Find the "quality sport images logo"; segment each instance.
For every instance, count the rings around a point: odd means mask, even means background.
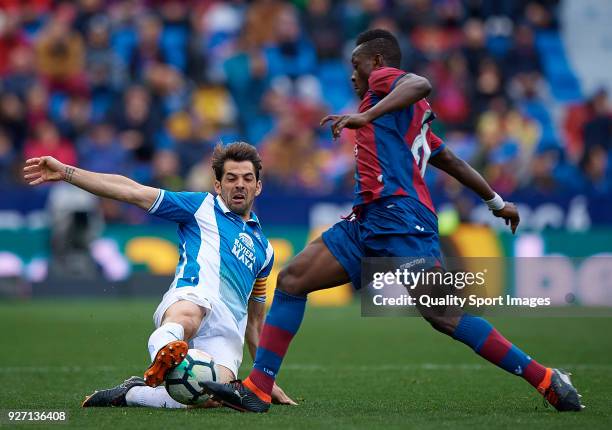
[[[255,260],[255,248],[254,243],[252,239],[247,233],[241,232],[235,240],[232,249],[232,254],[240,261],[250,270],[252,271]]]

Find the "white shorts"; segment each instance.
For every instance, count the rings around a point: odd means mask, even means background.
[[[236,378],[242,361],[245,329],[247,317],[238,323],[228,308],[220,299],[213,297],[206,297],[201,287],[182,287],[180,288],[172,288],[166,292],[156,310],[153,317],[156,329],[160,326],[164,314],[170,306],[180,300],[186,300],[194,303],[206,309],[206,313],[196,334],[189,342],[189,347],[204,351],[212,356],[216,363],[230,369]]]

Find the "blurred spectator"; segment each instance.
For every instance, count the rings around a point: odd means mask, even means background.
[[[472,102],[478,112],[483,112],[493,100],[505,97],[505,91],[503,77],[498,65],[493,58],[483,58],[479,65],[472,98]]]
[[[352,131],[345,130],[338,143],[317,122],[327,112],[355,112],[358,103],[351,88],[349,56],[357,34],[368,28],[384,28],[396,34],[403,54],[402,69],[429,77],[434,89],[429,100],[439,120],[433,125],[450,146],[482,172],[500,193],[510,196],[519,190],[549,195],[553,193],[611,193],[609,155],[612,148],[611,115],[607,93],[599,92],[585,102],[566,107],[552,100],[537,40],[558,29],[558,0],[317,0],[310,1],[246,0],[192,2],[187,0],[96,0],[23,2],[10,0],[0,4],[0,182],[8,180],[11,167],[23,157],[51,154],[68,163],[78,163],[94,170],[125,173],[143,182],[172,189],[210,190],[213,182],[209,165],[210,149],[217,141],[245,140],[260,147],[265,160],[265,176],[272,188],[291,193],[350,194],[353,172]],[[431,169],[426,179],[431,185],[436,203],[453,202],[465,218],[475,202],[452,181]],[[141,222],[143,215],[105,200],[101,204],[107,220]],[[558,134],[557,119],[562,117],[563,133]]]
[[[191,43],[192,56],[189,60],[189,74],[196,82],[209,80],[217,83],[223,81],[223,62],[234,53],[243,23],[245,8],[244,1],[235,0],[231,2],[219,2],[204,6],[197,10],[192,16],[193,28]]]
[[[454,52],[447,59],[436,77],[436,95],[432,105],[434,111],[440,120],[449,127],[458,128],[462,128],[469,127],[469,122],[471,111],[470,101],[469,96],[472,92],[470,85],[469,73],[466,60],[460,53]]]
[[[369,25],[375,17],[384,12],[384,1],[378,0],[356,0],[358,1],[339,2],[338,6],[341,11],[342,21],[342,27],[345,38],[350,40],[356,38],[358,34],[368,28]]]
[[[558,24],[553,13],[553,12],[560,0],[541,0],[529,2],[525,8],[525,16],[530,25],[532,25],[537,30],[555,29]]]
[[[510,78],[519,73],[541,72],[541,66],[538,53],[534,43],[534,35],[532,29],[528,26],[523,24],[516,28],[514,38],[514,44],[506,56],[505,65],[505,70]]]
[[[411,32],[421,26],[432,27],[439,23],[439,17],[437,14],[438,10],[434,7],[432,0],[405,0],[398,2],[398,4],[396,16],[398,16],[402,27]],[[376,9],[381,7],[384,2],[380,1],[369,1],[368,3],[372,4],[369,9],[379,15],[380,12]]]
[[[77,165],[77,160],[76,153],[71,143],[61,137],[56,126],[51,121],[43,121],[36,125],[33,138],[27,141],[24,150],[25,158],[39,157],[47,155],[51,156],[66,164]]]
[[[245,37],[255,46],[259,47],[273,43],[277,29],[276,27],[279,15],[284,8],[288,7],[287,3],[279,0],[261,0],[253,2],[247,10],[244,18],[243,29]]]
[[[160,41],[160,45],[167,63],[185,74],[189,64],[189,54],[193,55],[189,49],[189,45],[191,37],[191,30],[190,23],[188,19],[188,2],[181,0],[164,0],[158,2],[163,25]]]
[[[77,141],[81,136],[86,134],[89,128],[92,117],[92,111],[91,102],[89,98],[79,95],[75,95],[67,100],[63,107],[60,118],[57,122],[61,133],[64,137],[71,141]]]
[[[516,74],[510,83],[508,92],[511,98],[520,104],[522,102],[527,101],[542,100],[544,91],[543,86],[542,75],[535,71],[523,72]]]
[[[161,150],[156,152],[152,162],[153,169],[152,180],[149,185],[156,187],[176,191],[184,190],[183,180],[179,173],[179,161],[175,152],[167,150]]]
[[[484,27],[482,21],[475,19],[470,19],[463,25],[464,35],[464,41],[463,54],[467,63],[468,69],[471,75],[473,76],[477,75],[484,59],[488,57],[489,53],[486,49],[486,39]]]
[[[243,33],[239,40],[236,54],[228,58],[224,65],[224,70],[227,80],[227,84],[239,113],[238,124],[241,132],[250,143],[257,144],[273,125],[270,117],[260,109],[262,99],[269,85],[268,65],[263,53],[261,44],[256,41],[261,37],[255,37],[254,28],[250,27],[247,20],[247,27],[243,29]]]
[[[53,0],[35,0],[26,2],[19,0],[5,0],[5,3],[13,3],[13,7],[7,6],[7,10],[16,12],[20,17],[22,28],[27,38],[31,40],[38,36],[40,31],[44,25],[45,21],[51,12],[55,13],[57,11],[52,11],[53,4]]]
[[[605,90],[600,90],[593,98],[590,102],[593,118],[584,125],[584,141],[587,148],[595,146],[599,146],[607,150],[612,150],[612,112],[609,105],[608,96]]]
[[[126,89],[122,100],[114,110],[113,122],[119,131],[123,147],[132,153],[136,160],[143,161],[151,160],[154,149],[154,138],[161,119],[161,113],[154,111],[150,94],[144,86],[135,85]]]
[[[82,36],[70,28],[71,12],[65,3],[57,14],[52,17],[41,32],[37,40],[36,49],[39,74],[49,81],[50,88],[67,91],[77,91],[83,89],[83,72],[85,61],[85,49]]]
[[[307,40],[300,27],[297,12],[293,7],[287,6],[281,8],[276,17],[273,39],[274,43],[269,44],[264,48],[265,55],[268,65],[268,72],[272,78],[281,76],[286,77],[296,82],[301,78],[308,75],[312,75],[315,71],[317,58],[315,51],[309,40]]]
[[[126,169],[127,156],[126,152],[115,136],[114,126],[107,122],[101,122],[91,126],[87,135],[77,142],[79,161],[79,165],[85,169],[105,173],[125,173]]]
[[[192,89],[184,77],[179,71],[172,67],[161,63],[152,63],[148,69],[145,77],[145,81],[149,87],[152,95],[154,105],[160,107],[162,115],[166,116],[182,109],[188,105]]]
[[[215,176],[213,170],[211,167],[211,156],[209,156],[193,166],[187,175],[185,184],[188,189],[196,191],[211,191],[214,187]]]
[[[11,58],[15,50],[29,48],[29,44],[23,31],[20,27],[20,22],[16,13],[5,12],[0,9],[0,78],[5,78],[11,71]]]
[[[99,15],[89,19],[89,23],[87,27],[87,40],[88,46],[86,58],[86,66],[89,82],[95,88],[102,88],[118,90],[122,88],[126,81],[126,73],[124,65],[121,59],[113,49],[110,44],[110,23],[107,17],[103,15]]]
[[[463,2],[466,5],[468,13],[484,19],[493,16],[508,16],[515,20],[520,17],[521,10],[525,2],[524,0],[468,0]]]
[[[137,30],[138,38],[135,50],[132,52],[129,65],[131,78],[136,81],[143,79],[149,66],[160,62],[164,62],[163,54],[160,49],[160,41],[162,26],[158,17],[152,14],[148,14],[139,18]]]
[[[9,67],[10,73],[4,78],[4,89],[10,92],[13,92],[23,99],[26,94],[28,89],[37,82],[34,57],[33,53],[30,47],[20,46],[12,50],[9,59]]]
[[[167,127],[172,138],[176,144],[175,148],[179,159],[180,169],[180,175],[185,177],[194,165],[201,161],[211,152],[212,146],[211,142],[197,137],[194,129],[195,121],[187,112],[181,111],[169,118],[167,122]],[[202,123],[201,128],[206,128],[206,125]]]
[[[599,145],[595,145],[587,148],[584,156],[581,161],[580,166],[584,173],[585,178],[584,187],[584,191],[590,194],[608,195],[612,189],[612,178],[609,167],[609,152]]]
[[[27,124],[30,128],[34,128],[39,123],[47,119],[50,103],[49,94],[46,88],[39,83],[38,83],[28,89],[26,96],[26,105],[27,111],[26,116],[27,120]]]
[[[107,10],[107,14],[112,24],[112,30],[111,45],[113,49],[120,58],[125,67],[130,67],[132,55],[136,48],[138,41],[138,34],[136,26],[137,17],[141,15],[145,12],[139,2],[127,0],[121,0],[111,4]],[[129,69],[130,73],[133,70]]]
[[[85,36],[90,30],[92,20],[100,16],[99,14],[103,13],[104,3],[102,0],[78,0],[79,7],[74,22],[74,28]]]
[[[530,168],[529,179],[525,185],[524,183],[524,188],[529,190],[532,193],[538,193],[541,195],[548,195],[557,193],[559,190],[559,185],[555,179],[553,172],[556,164],[558,163],[559,155],[558,151],[554,150],[548,150],[538,153],[533,157]]]
[[[262,157],[265,157],[266,164],[274,167],[266,172],[266,181],[273,186],[316,189],[322,185],[321,181],[319,151],[315,142],[315,137],[312,129],[302,122],[298,116],[289,110],[285,110],[279,120],[277,127],[266,139],[262,145]],[[299,163],[294,162],[299,159]]]
[[[331,0],[313,0],[307,2],[307,7],[304,18],[305,27],[308,32],[308,36],[315,46],[317,57],[320,61],[339,58],[341,55],[343,42],[342,33],[337,29],[341,28],[342,23],[337,12],[333,10],[333,6]]]
[[[12,146],[10,136],[4,129],[0,128],[0,186],[10,184],[14,182],[16,177],[15,172],[16,163],[18,159],[16,150]]]
[[[22,101],[15,93],[0,93],[0,127],[3,127],[6,132],[9,136],[16,150],[20,151],[23,147],[27,133],[27,111]]]

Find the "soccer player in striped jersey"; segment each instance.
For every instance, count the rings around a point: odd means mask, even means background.
[[[64,164],[49,156],[26,160],[24,176],[30,185],[56,181],[65,181],[96,195],[133,204],[155,215],[178,224],[179,258],[173,282],[156,310],[153,318],[157,328],[149,337],[148,348],[152,362],[142,378],[131,378],[114,390],[115,396],[91,396],[84,402],[84,406],[130,404],[130,398],[135,397],[134,404],[142,404],[147,397],[151,404],[173,404],[165,389],[150,391],[164,382],[167,373],[182,361],[189,348],[201,349],[211,355],[219,367],[218,376],[225,381],[234,379],[241,363],[245,338],[251,353],[254,357],[265,313],[265,283],[273,264],[273,249],[264,235],[259,221],[252,208],[255,197],[263,190],[260,178],[261,161],[255,148],[243,141],[224,146],[218,145],[214,151],[212,165],[215,175],[215,195],[205,192],[172,192],[142,185],[122,176],[91,172]],[[275,387],[275,399],[281,403],[294,403],[280,388]],[[140,392],[140,403],[137,396],[130,396],[136,391]]]
[[[436,213],[423,177],[428,163],[452,176],[479,195],[491,210],[493,215],[504,219],[514,233],[519,223],[519,214],[514,204],[504,201],[475,170],[453,153],[431,130],[430,125],[435,116],[425,98],[432,88],[426,79],[399,69],[401,55],[397,41],[393,35],[383,30],[370,30],[360,35],[352,55],[352,82],[361,102],[357,114],[326,116],[320,124],[331,122],[332,135],[338,138],[343,128],[355,129],[356,182],[353,218],[339,222],[310,244],[279,274],[273,302],[265,323],[253,368],[245,381],[225,384],[206,383],[208,392],[227,406],[243,411],[265,412],[269,409],[272,387],[288,347],[302,322],[307,296],[310,292],[337,286],[351,281],[358,290],[361,285],[361,257],[423,257],[432,264],[422,269],[438,270],[441,258]],[[520,376],[533,386],[558,410],[581,410],[579,396],[565,372],[541,365],[506,339],[484,319],[464,313],[460,308],[451,313],[429,312],[419,309],[434,328],[467,345],[484,358],[507,371]]]

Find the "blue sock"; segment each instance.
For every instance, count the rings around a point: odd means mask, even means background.
[[[305,311],[306,297],[300,297],[291,295],[275,289],[273,302],[263,328],[252,371],[244,383],[266,401],[270,401],[268,397],[271,392],[275,379],[290,343],[300,326]]]
[[[543,379],[546,373],[546,368],[534,360],[520,349],[514,345],[505,338],[485,319],[466,314],[461,319],[453,334],[453,337],[469,346],[478,354],[492,363],[511,373],[521,376],[525,379],[532,385],[537,388]]]

